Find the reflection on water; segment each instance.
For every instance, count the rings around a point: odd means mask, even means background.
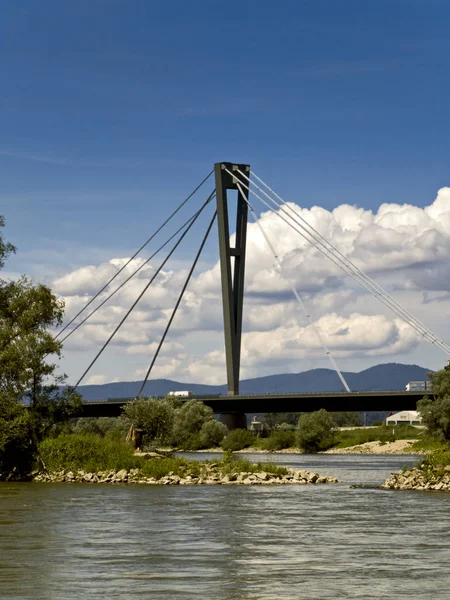
[[[350,489],[348,484],[357,482],[379,484],[389,473],[416,461],[413,457],[271,455],[270,460],[337,476],[343,483],[326,486],[119,486],[72,484],[0,484],[0,597],[7,599],[117,599],[142,598],[183,600],[192,598],[213,600],[361,598],[450,598],[450,577],[447,573],[450,556],[450,493],[395,492],[373,489]],[[257,454],[256,461],[268,458]]]

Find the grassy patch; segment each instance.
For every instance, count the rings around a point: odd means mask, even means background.
[[[295,447],[295,431],[274,431],[270,437],[264,438],[257,438],[257,442],[256,446],[264,450],[269,451],[274,451]]]
[[[39,447],[40,456],[49,471],[53,472],[62,470],[69,471],[83,470],[87,472],[112,471],[139,469],[143,477],[152,477],[158,479],[170,473],[182,477],[188,475],[199,476],[215,461],[190,461],[184,458],[171,457],[159,458],[147,458],[140,456],[135,456],[132,448],[123,441],[91,434],[63,434],[55,438],[49,438],[43,441]],[[276,465],[259,463],[255,465],[245,460],[235,459],[230,452],[226,452],[222,461],[217,464],[216,470],[224,475],[242,471],[251,472],[265,471],[270,474],[279,475],[287,474],[287,469]]]
[[[275,475],[286,475],[288,472],[287,468],[270,463],[261,463],[253,464],[244,459],[236,459],[229,451],[224,453],[223,457],[219,464],[219,470],[224,474],[230,474],[238,472],[249,472],[254,473],[263,471]]]
[[[399,425],[395,426],[385,426],[339,431],[336,432],[336,440],[335,448],[344,448],[369,442],[380,441],[382,444],[404,439],[412,439],[419,438],[422,434],[422,430],[410,425]]]
[[[441,448],[430,453],[422,460],[421,467],[424,469],[432,469],[437,471],[442,470],[447,466],[450,465],[450,446],[447,442],[446,444],[441,444]]]
[[[83,470],[89,472],[105,470],[115,470],[137,468],[137,457],[134,456],[132,448],[123,441],[106,438],[91,434],[63,434],[55,438],[46,438],[39,446],[39,454],[47,468],[51,471],[64,469],[77,470]]]

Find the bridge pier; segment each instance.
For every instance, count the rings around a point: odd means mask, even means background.
[[[237,412],[233,412],[231,413],[222,413],[220,416],[220,420],[229,430],[238,429],[247,429],[247,421],[245,413]]]

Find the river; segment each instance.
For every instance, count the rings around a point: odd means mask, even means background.
[[[254,455],[247,458],[270,461],[338,476],[340,484],[313,486],[147,486],[68,484],[0,484],[0,599],[67,600],[77,599],[266,600],[372,599],[415,598],[439,600],[450,599],[450,494],[434,492],[399,492],[349,487],[352,482],[379,485],[391,472],[416,462],[416,457],[351,455]],[[196,454],[197,460],[208,457]]]

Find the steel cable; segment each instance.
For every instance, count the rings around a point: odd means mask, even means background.
[[[147,371],[139,392],[138,396],[141,395],[147,382],[160,351],[177,311],[189,282],[197,264],[212,227],[217,215],[217,210],[215,212],[200,246],[179,296],[175,305],[172,313],[158,346],[154,356]]]
[[[315,239],[313,235],[287,213],[283,206],[280,206],[253,182],[250,182],[266,195],[283,213],[287,218],[275,210],[251,188],[243,183],[243,185],[271,211],[284,221],[332,262],[378,299],[386,306],[417,331],[422,337],[448,354],[450,354],[450,347],[427,328],[417,319],[407,311],[378,285],[367,277],[368,281],[356,271],[359,270],[361,274],[365,275],[363,271],[359,269],[348,260],[345,262],[329,248],[322,243],[314,243],[307,235]],[[300,231],[293,223],[299,226],[304,231]],[[248,179],[241,171],[237,171],[243,176]],[[230,175],[236,176],[228,170]]]
[[[205,207],[207,203],[205,203],[200,211],[181,235],[175,244],[152,277],[140,293],[137,298],[133,303],[107,340],[95,357],[91,362],[72,389],[76,389],[106,348],[131,313],[167,262],[193,225]],[[210,198],[215,194],[215,190],[210,197]]]
[[[167,219],[163,223],[148,239],[133,255],[95,295],[87,303],[63,328],[55,337],[54,339],[58,339],[67,328],[85,311],[87,307],[91,305],[100,295],[120,274],[130,263],[154,238],[181,209],[203,185],[209,178],[214,171],[212,170],[203,180],[187,197]]]
[[[60,341],[63,343],[102,307],[144,267],[181,231],[194,219],[198,216],[203,209],[214,197],[215,192],[214,190],[202,207],[195,213],[173,234],[147,259],[105,299]]]

